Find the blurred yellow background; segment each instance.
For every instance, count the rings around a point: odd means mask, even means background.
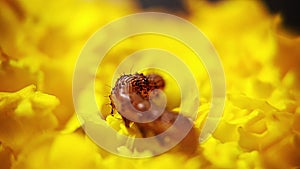
[[[56,168],[60,169],[75,168],[161,168],[169,169],[180,168],[241,168],[245,169],[262,168],[300,168],[300,162],[300,47],[300,38],[286,30],[281,25],[282,18],[278,15],[272,15],[260,1],[223,1],[218,3],[190,0],[185,1],[187,13],[166,10],[162,8],[141,9],[136,1],[104,0],[70,0],[52,1],[30,0],[26,1],[16,0],[0,0],[0,169],[10,169]],[[154,11],[169,12],[189,20],[201,30],[215,46],[224,67],[227,89],[227,99],[223,117],[217,129],[209,140],[199,145],[196,154],[184,154],[179,151],[171,152],[155,157],[144,159],[129,159],[110,154],[95,145],[81,130],[74,111],[72,99],[72,78],[76,60],[89,37],[102,26],[120,17],[142,11]],[[122,58],[138,49],[155,46],[169,50],[187,59],[192,55],[177,42],[159,37],[150,36],[131,38],[121,43],[118,48],[109,52],[102,72],[97,77],[97,98],[103,113],[110,113],[109,99],[101,96],[109,95],[110,89],[106,85],[111,83],[115,67]],[[199,113],[204,114],[209,110],[210,86],[205,70],[197,71],[197,63],[190,62],[193,72],[197,76],[199,89],[202,95]],[[194,123],[199,129],[202,122],[201,115],[199,120]],[[166,93],[172,93],[172,88],[168,88]]]

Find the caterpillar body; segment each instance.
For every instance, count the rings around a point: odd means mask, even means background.
[[[181,127],[192,125],[193,122],[186,117],[175,112],[164,109],[157,115],[158,108],[156,108],[152,101],[153,98],[159,97],[160,93],[159,94],[158,90],[163,90],[165,86],[165,82],[163,78],[159,75],[155,74],[144,75],[143,73],[137,73],[133,74],[125,74],[118,78],[113,88],[109,97],[111,101],[112,110],[111,113],[113,114],[115,109],[122,117],[126,127],[129,127],[130,122],[134,122],[139,129],[143,137],[148,137],[150,133],[156,135],[165,132],[168,128],[172,126],[177,118],[180,118],[181,120],[180,126],[175,126],[171,132],[170,138],[161,140],[158,141],[163,145],[171,141],[172,141],[172,137],[176,137],[177,133],[181,131]],[[193,127],[188,134],[181,142],[181,148],[189,153],[194,152],[198,144],[197,140],[197,133]],[[138,122],[141,117],[156,117],[153,121],[145,123]],[[150,109],[151,105],[155,109]]]

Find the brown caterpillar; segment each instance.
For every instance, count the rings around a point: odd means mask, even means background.
[[[112,115],[115,109],[120,113],[125,123],[125,127],[129,127],[130,122],[134,122],[137,126],[141,132],[143,137],[147,137],[154,134],[155,135],[162,133],[172,126],[176,119],[180,117],[181,121],[180,126],[177,125],[171,132],[171,138],[162,140],[159,140],[162,145],[167,144],[172,141],[172,137],[176,137],[176,133],[180,132],[181,128],[189,125],[193,125],[191,121],[187,118],[177,113],[163,109],[159,116],[157,110],[160,108],[155,107],[156,105],[151,102],[153,98],[159,97],[159,93],[156,89],[162,90],[165,86],[165,82],[163,78],[156,74],[151,74],[147,75],[135,73],[135,74],[122,75],[116,82],[113,88],[109,97],[111,101],[112,111]],[[194,128],[192,128],[184,140],[180,141],[183,143],[184,150],[190,153],[195,151],[196,147],[198,143],[197,134]],[[137,122],[141,117],[150,118],[156,117],[153,121],[146,123]],[[150,109],[150,105],[154,107],[153,109]],[[150,95],[155,96],[150,98]]]

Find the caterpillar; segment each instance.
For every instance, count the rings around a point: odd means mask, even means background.
[[[157,91],[163,90],[165,86],[165,82],[163,78],[159,75],[155,74],[144,75],[143,73],[137,73],[133,74],[125,74],[118,78],[113,88],[109,97],[111,101],[110,106],[111,104],[112,109],[111,114],[113,115],[115,109],[121,115],[126,127],[128,127],[131,122],[135,123],[140,131],[143,137],[147,137],[154,134],[155,135],[162,133],[172,126],[177,118],[181,118],[182,122],[179,124],[183,126],[176,126],[171,133],[171,138],[158,141],[163,145],[171,141],[173,136],[176,137],[176,133],[180,132],[181,128],[182,127],[190,125],[193,125],[191,120],[186,117],[175,112],[170,111],[165,109],[161,110],[160,114],[158,115],[159,104],[157,105],[152,102],[152,99],[159,97],[160,93]],[[186,146],[184,151],[192,152],[195,150],[198,143],[197,140],[197,134],[194,128],[192,128],[185,139],[181,142],[185,142]],[[150,119],[154,117],[153,121],[145,123],[139,122],[141,117],[149,118]],[[149,109],[152,105],[153,109]]]

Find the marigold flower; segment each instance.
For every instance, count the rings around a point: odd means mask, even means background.
[[[222,118],[216,130],[208,140],[200,144],[194,154],[186,154],[176,149],[159,156],[143,159],[128,159],[111,154],[100,148],[84,133],[74,112],[72,100],[72,76],[75,66],[76,59],[88,38],[100,27],[109,22],[122,16],[140,11],[134,3],[127,1],[86,1],[82,0],[42,1],[37,0],[23,1],[0,1],[0,134],[0,163],[2,169],[64,168],[146,168],[208,168],[296,168],[300,167],[300,84],[300,48],[300,39],[284,35],[278,27],[278,17],[270,15],[259,1],[223,1],[214,5],[205,1],[185,0],[190,15],[183,16],[201,29],[214,45],[218,52],[225,70],[227,90],[226,104]],[[211,87],[206,69],[200,61],[193,59],[194,53],[178,41],[166,37],[154,35],[129,37],[112,48],[104,59],[97,73],[95,93],[98,105],[108,124],[120,133],[134,137],[143,137],[135,124],[126,127],[118,114],[110,116],[109,96],[113,79],[119,77],[112,77],[119,63],[132,52],[147,48],[161,48],[171,52],[180,58],[190,69],[197,80],[200,96],[199,114],[194,123],[195,128],[200,132],[211,106]],[[165,91],[168,99],[167,108],[171,110],[178,110],[180,102],[180,91],[173,77],[165,75],[166,84]],[[150,154],[154,152],[132,150],[125,146],[119,146],[118,151],[129,154]],[[133,66],[149,62],[145,59],[136,61]],[[83,95],[82,101],[91,96]],[[143,70],[147,73],[154,70]],[[101,120],[97,115],[96,120]]]

